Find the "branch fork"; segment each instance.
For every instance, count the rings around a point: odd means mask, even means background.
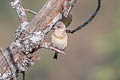
[[[58,21],[62,20],[63,17],[67,17],[70,13],[71,10],[77,1],[78,0],[47,0],[45,4],[41,10],[37,13],[33,11],[26,9],[25,10],[22,6],[21,0],[12,0],[12,2],[10,3],[13,8],[15,8],[19,18],[20,22],[20,24],[14,35],[14,39],[12,43],[10,45],[4,52],[2,48],[1,47],[0,51],[2,55],[3,56],[0,56],[0,76],[0,80],[16,80],[16,79],[19,75],[19,73],[21,73],[25,71],[31,66],[38,60],[40,59],[39,57],[35,56],[33,56],[33,53],[38,50],[38,49],[43,48],[51,50],[56,51],[62,54],[65,54],[65,52],[53,47],[54,46],[50,45],[52,44],[45,41],[46,36],[51,30]],[[100,0],[98,0],[98,7],[90,19],[84,23],[83,24],[83,25],[77,27],[76,29],[72,30],[67,30],[67,33],[73,33],[79,30],[91,21],[96,15],[100,8]],[[34,13],[32,14],[36,15],[32,20],[31,22],[28,22],[27,16],[25,12],[26,11],[30,13]]]

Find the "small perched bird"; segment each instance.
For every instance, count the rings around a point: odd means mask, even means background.
[[[68,37],[66,31],[66,27],[63,22],[57,22],[54,27],[53,32],[51,36],[51,40],[52,46],[58,49],[63,50],[67,47],[67,43]],[[59,52],[55,52],[53,59],[57,59],[58,53]]]

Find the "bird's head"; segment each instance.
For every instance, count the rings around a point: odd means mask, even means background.
[[[54,31],[57,31],[62,32],[66,31],[66,27],[63,22],[57,22],[55,26],[54,27]]]

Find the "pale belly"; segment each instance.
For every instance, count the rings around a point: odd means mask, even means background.
[[[64,48],[67,47],[67,35],[65,38],[61,39],[59,39],[53,36],[50,37],[52,37],[51,41],[54,47],[64,50],[62,49],[66,49]]]

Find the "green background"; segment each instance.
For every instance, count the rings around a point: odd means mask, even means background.
[[[93,21],[80,31],[72,35],[69,34],[69,44],[65,51],[67,55],[60,55],[58,60],[57,61],[52,59],[53,55],[54,52],[49,50],[43,49],[38,50],[35,54],[36,55],[40,56],[40,60],[26,72],[26,80],[120,80],[120,0],[102,0],[102,3],[100,11]],[[8,46],[9,46],[13,39],[13,35],[19,24],[18,16],[17,15],[15,9],[11,8],[10,4],[10,0],[0,0],[0,47],[3,47],[4,49]],[[70,29],[77,27],[79,25],[88,19],[91,15],[97,6],[97,0],[78,0],[77,4],[75,6],[72,11],[73,19],[73,21],[69,28]],[[44,4],[46,0],[22,0],[23,6],[26,8],[33,9],[31,10],[39,11],[43,4]],[[27,13],[30,21],[34,16],[30,14]],[[50,41],[50,35],[49,33],[47,40],[49,43]],[[18,80],[22,80],[22,76],[20,76]]]

